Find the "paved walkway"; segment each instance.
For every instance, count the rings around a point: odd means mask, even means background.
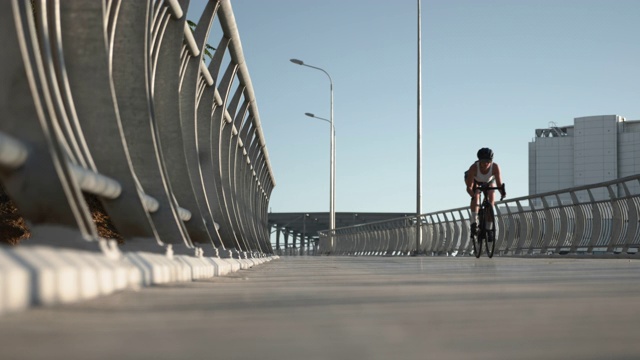
[[[475,258],[284,257],[256,267],[209,280],[158,286],[135,291],[127,291],[73,305],[33,309],[0,317],[0,359],[10,359],[283,359],[475,359],[640,359],[640,260],[610,260]]]

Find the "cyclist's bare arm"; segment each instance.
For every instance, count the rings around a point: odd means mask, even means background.
[[[506,192],[504,189],[502,180],[501,175],[501,171],[499,165],[496,163],[494,163],[494,174],[496,183],[496,187],[501,188],[500,192],[501,194],[501,201],[505,196],[506,198]]]
[[[474,181],[476,174],[477,170],[477,166],[475,164],[471,165],[467,173],[467,176],[465,180],[466,185],[467,189],[466,189],[468,194],[472,197],[474,196]]]

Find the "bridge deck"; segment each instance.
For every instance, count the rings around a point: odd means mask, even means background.
[[[478,359],[590,359],[637,358],[640,354],[637,334],[640,329],[640,260],[572,259],[458,258],[288,257],[212,280],[160,286],[122,293],[73,305],[34,309],[4,316],[0,321],[0,352],[3,359],[205,359]]]

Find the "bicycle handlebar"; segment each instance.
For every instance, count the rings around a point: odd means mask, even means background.
[[[486,185],[486,183],[481,185],[478,185],[475,181],[474,183],[473,190],[474,194],[477,190],[483,191],[483,192],[487,190],[499,190],[501,194],[501,196],[500,201],[501,201],[505,198],[506,192],[505,187],[505,183],[502,183],[501,186],[497,187],[491,187]]]

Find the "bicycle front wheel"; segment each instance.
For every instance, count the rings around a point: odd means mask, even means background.
[[[473,245],[473,249],[475,257],[478,258],[481,256],[482,252],[482,244],[481,227],[476,227],[476,229],[475,234],[471,233],[471,238]]]
[[[470,237],[472,238],[474,254],[476,258],[479,258],[481,256],[482,250],[482,242],[479,236],[477,235]]]
[[[486,253],[489,258],[492,258],[495,249],[495,245],[496,241],[495,240],[496,230],[494,214],[492,205],[484,209],[485,219],[484,218],[485,232],[485,245]]]

